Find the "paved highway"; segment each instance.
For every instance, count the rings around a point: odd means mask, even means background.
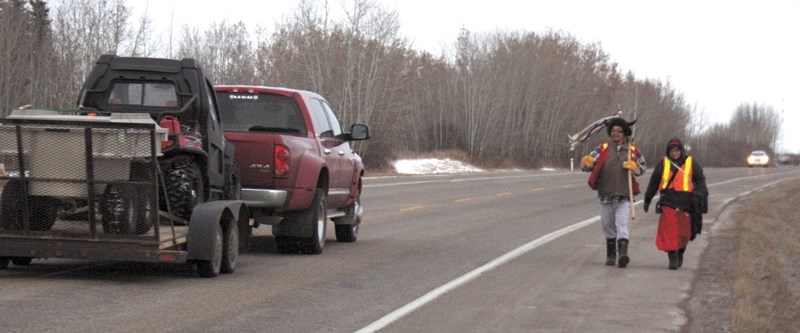
[[[784,167],[763,169],[706,169],[711,194],[709,214],[705,218],[704,234],[689,246],[683,268],[677,271],[667,271],[667,256],[655,249],[656,214],[644,214],[637,204],[637,218],[631,224],[630,264],[624,269],[604,265],[605,249],[597,215],[599,211],[594,192],[586,186],[586,173],[562,171],[493,172],[461,175],[366,178],[362,201],[366,214],[357,243],[337,243],[330,223],[323,255],[278,255],[268,227],[257,229],[248,252],[241,256],[236,273],[212,279],[200,278],[186,266],[64,260],[36,260],[28,267],[11,266],[0,273],[0,330],[11,332],[356,332],[502,332],[571,331],[669,332],[678,330],[686,321],[682,306],[687,299],[699,255],[706,243],[726,205],[753,190],[778,181],[800,177],[800,169]]]

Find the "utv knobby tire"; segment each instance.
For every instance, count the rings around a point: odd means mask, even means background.
[[[337,241],[342,242],[355,242],[357,239],[359,229],[363,214],[363,209],[360,198],[361,191],[360,188],[356,194],[353,206],[348,208],[347,213],[345,216],[333,219],[335,226],[335,232]]]
[[[151,226],[152,215],[155,211],[155,202],[150,192],[132,185],[126,184],[109,184],[104,191],[103,201],[101,203],[102,224],[104,232],[110,234],[143,234],[150,230]]]
[[[299,245],[301,253],[310,254],[321,254],[324,247],[326,238],[327,210],[325,193],[323,189],[317,188],[311,206],[299,215],[297,222],[304,224],[310,224],[312,227],[312,236],[300,239]]]
[[[22,181],[16,180],[10,180],[5,184],[0,201],[0,226],[7,230],[21,230],[23,226],[24,213],[23,196],[24,194]],[[30,211],[29,218],[30,216],[29,226],[31,231],[46,231],[52,228],[57,218],[59,204],[59,200],[51,197],[29,196],[28,200]]]
[[[221,226],[216,228],[214,245],[212,258],[207,260],[197,260],[196,262],[198,274],[202,277],[215,277],[219,275],[222,269],[223,247],[223,231]]]
[[[197,164],[189,162],[174,162],[166,173],[165,182],[170,211],[172,214],[189,221],[193,208],[200,203],[205,202],[203,177],[201,173],[200,168]]]

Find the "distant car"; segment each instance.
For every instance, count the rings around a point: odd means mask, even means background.
[[[747,163],[749,167],[753,167],[757,166],[766,167],[769,165],[769,157],[765,152],[760,150],[750,152],[752,153],[747,157]]]
[[[785,153],[777,156],[776,160],[778,165],[796,165],[794,166],[800,165],[800,155],[798,154],[791,154]]]

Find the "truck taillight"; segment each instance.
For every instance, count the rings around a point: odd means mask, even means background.
[[[290,156],[288,147],[280,145],[275,145],[274,152],[274,163],[275,167],[274,170],[274,174],[276,178],[284,178],[288,177],[290,165],[289,155]]]

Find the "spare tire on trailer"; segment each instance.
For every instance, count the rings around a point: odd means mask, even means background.
[[[138,187],[130,184],[110,184],[106,186],[101,204],[102,222],[104,232],[110,234],[143,234],[150,230],[153,217],[155,210],[155,201],[150,191]]]
[[[23,226],[24,212],[23,197],[25,194],[22,181],[18,180],[9,180],[5,185],[0,198],[0,227],[9,230],[21,230]],[[30,210],[29,219],[29,228],[33,231],[46,231],[52,228],[57,218],[60,201],[56,198],[40,196],[28,196],[28,202]]]

